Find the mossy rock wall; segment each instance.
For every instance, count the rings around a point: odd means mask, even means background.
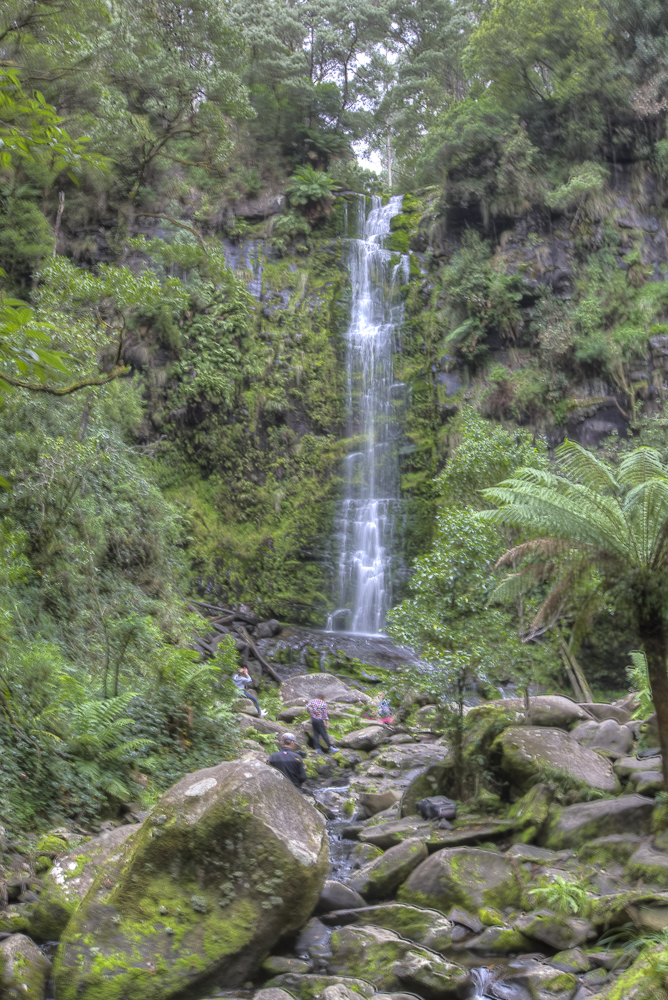
[[[126,848],[118,860],[104,867],[68,926],[56,957],[55,976],[59,1000],[158,1000],[185,995],[191,989],[238,986],[251,976],[281,936],[301,927],[317,903],[328,869],[328,842],[323,819],[282,774],[257,761],[235,761],[188,775],[160,799],[131,846]]]

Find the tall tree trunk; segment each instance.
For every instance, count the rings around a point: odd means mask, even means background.
[[[668,682],[667,659],[668,650],[667,637],[667,622],[664,616],[664,580],[657,575],[656,580],[643,580],[636,592],[636,611],[639,635],[647,659],[648,673],[651,692],[657,719],[658,736],[662,757],[662,769],[664,786],[668,791]]]
[[[644,637],[643,644],[647,659],[650,686],[656,714],[659,742],[662,754],[662,770],[665,789],[668,789],[668,672],[666,668],[666,646],[665,635],[662,629],[660,634],[654,634]]]

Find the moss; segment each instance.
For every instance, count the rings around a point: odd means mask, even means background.
[[[619,976],[611,986],[607,988],[601,996],[601,1000],[666,1000],[668,993],[659,979],[655,974],[650,960],[645,955],[640,958],[626,971]]]
[[[489,908],[480,908],[478,911],[478,919],[486,926],[504,926],[504,920],[501,914],[496,910]]]
[[[625,865],[638,848],[638,843],[630,840],[623,835],[612,835],[606,837],[597,838],[581,847],[578,853],[579,860],[589,865],[599,866],[614,862]]]
[[[302,899],[302,909],[313,906],[323,878],[327,847],[323,843],[320,860],[308,870],[280,840],[268,838],[262,820],[257,821],[243,795],[235,794],[230,802],[224,799],[209,806],[193,827],[184,822],[180,810],[168,802],[165,807],[166,820],[158,826],[146,823],[131,846],[122,850],[118,861],[99,874],[85,902],[70,921],[54,968],[59,998],[69,1000],[85,992],[87,1000],[131,1000],[183,991],[203,974],[226,967],[226,960],[241,954],[249,962],[260,961],[281,930],[296,929],[307,915],[294,900]],[[281,893],[290,892],[294,905],[287,916]]]

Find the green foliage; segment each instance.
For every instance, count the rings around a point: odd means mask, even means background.
[[[336,186],[334,181],[326,174],[316,169],[310,164],[296,168],[291,178],[287,188],[290,203],[294,206],[298,206],[311,211],[323,209],[331,199],[332,193]]]
[[[642,651],[632,650],[629,654],[631,658],[631,664],[627,670],[628,679],[632,689],[639,695],[639,706],[634,714],[634,718],[647,719],[652,715],[654,709],[649,678],[646,655]]]
[[[557,581],[534,621],[534,628],[561,614],[568,603],[583,619],[589,617],[607,594],[631,612],[636,633],[646,657],[652,698],[658,719],[660,743],[668,741],[668,707],[663,696],[666,666],[665,617],[668,558],[665,541],[668,518],[668,472],[656,450],[645,447],[635,448],[622,457],[617,468],[578,445],[567,441],[558,451],[560,471],[548,472],[525,468],[500,485],[484,491],[485,498],[501,505],[480,515],[485,523],[516,525],[535,538],[506,553],[505,562],[524,563],[519,571],[507,576],[497,591],[498,597],[513,598],[546,574],[555,575]],[[583,591],[589,590],[588,600],[582,601]]]
[[[579,883],[565,879],[559,875],[555,875],[547,885],[528,891],[528,895],[532,897],[537,906],[551,909],[558,913],[566,915],[584,915],[588,908],[588,894],[586,888]]]

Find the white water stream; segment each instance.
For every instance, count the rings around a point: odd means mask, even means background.
[[[345,461],[345,492],[337,513],[336,528],[339,556],[338,591],[339,611],[329,617],[328,630],[344,622],[353,633],[378,634],[383,627],[386,613],[392,603],[392,578],[395,530],[401,511],[397,447],[404,408],[405,386],[393,382],[393,357],[404,312],[399,290],[408,278],[408,257],[396,264],[396,255],[383,248],[392,217],[401,211],[402,196],[395,196],[385,205],[375,196],[367,216],[365,197],[357,200],[356,237],[346,240],[352,293],[350,324],[346,334],[348,437],[355,439],[355,447]]]

